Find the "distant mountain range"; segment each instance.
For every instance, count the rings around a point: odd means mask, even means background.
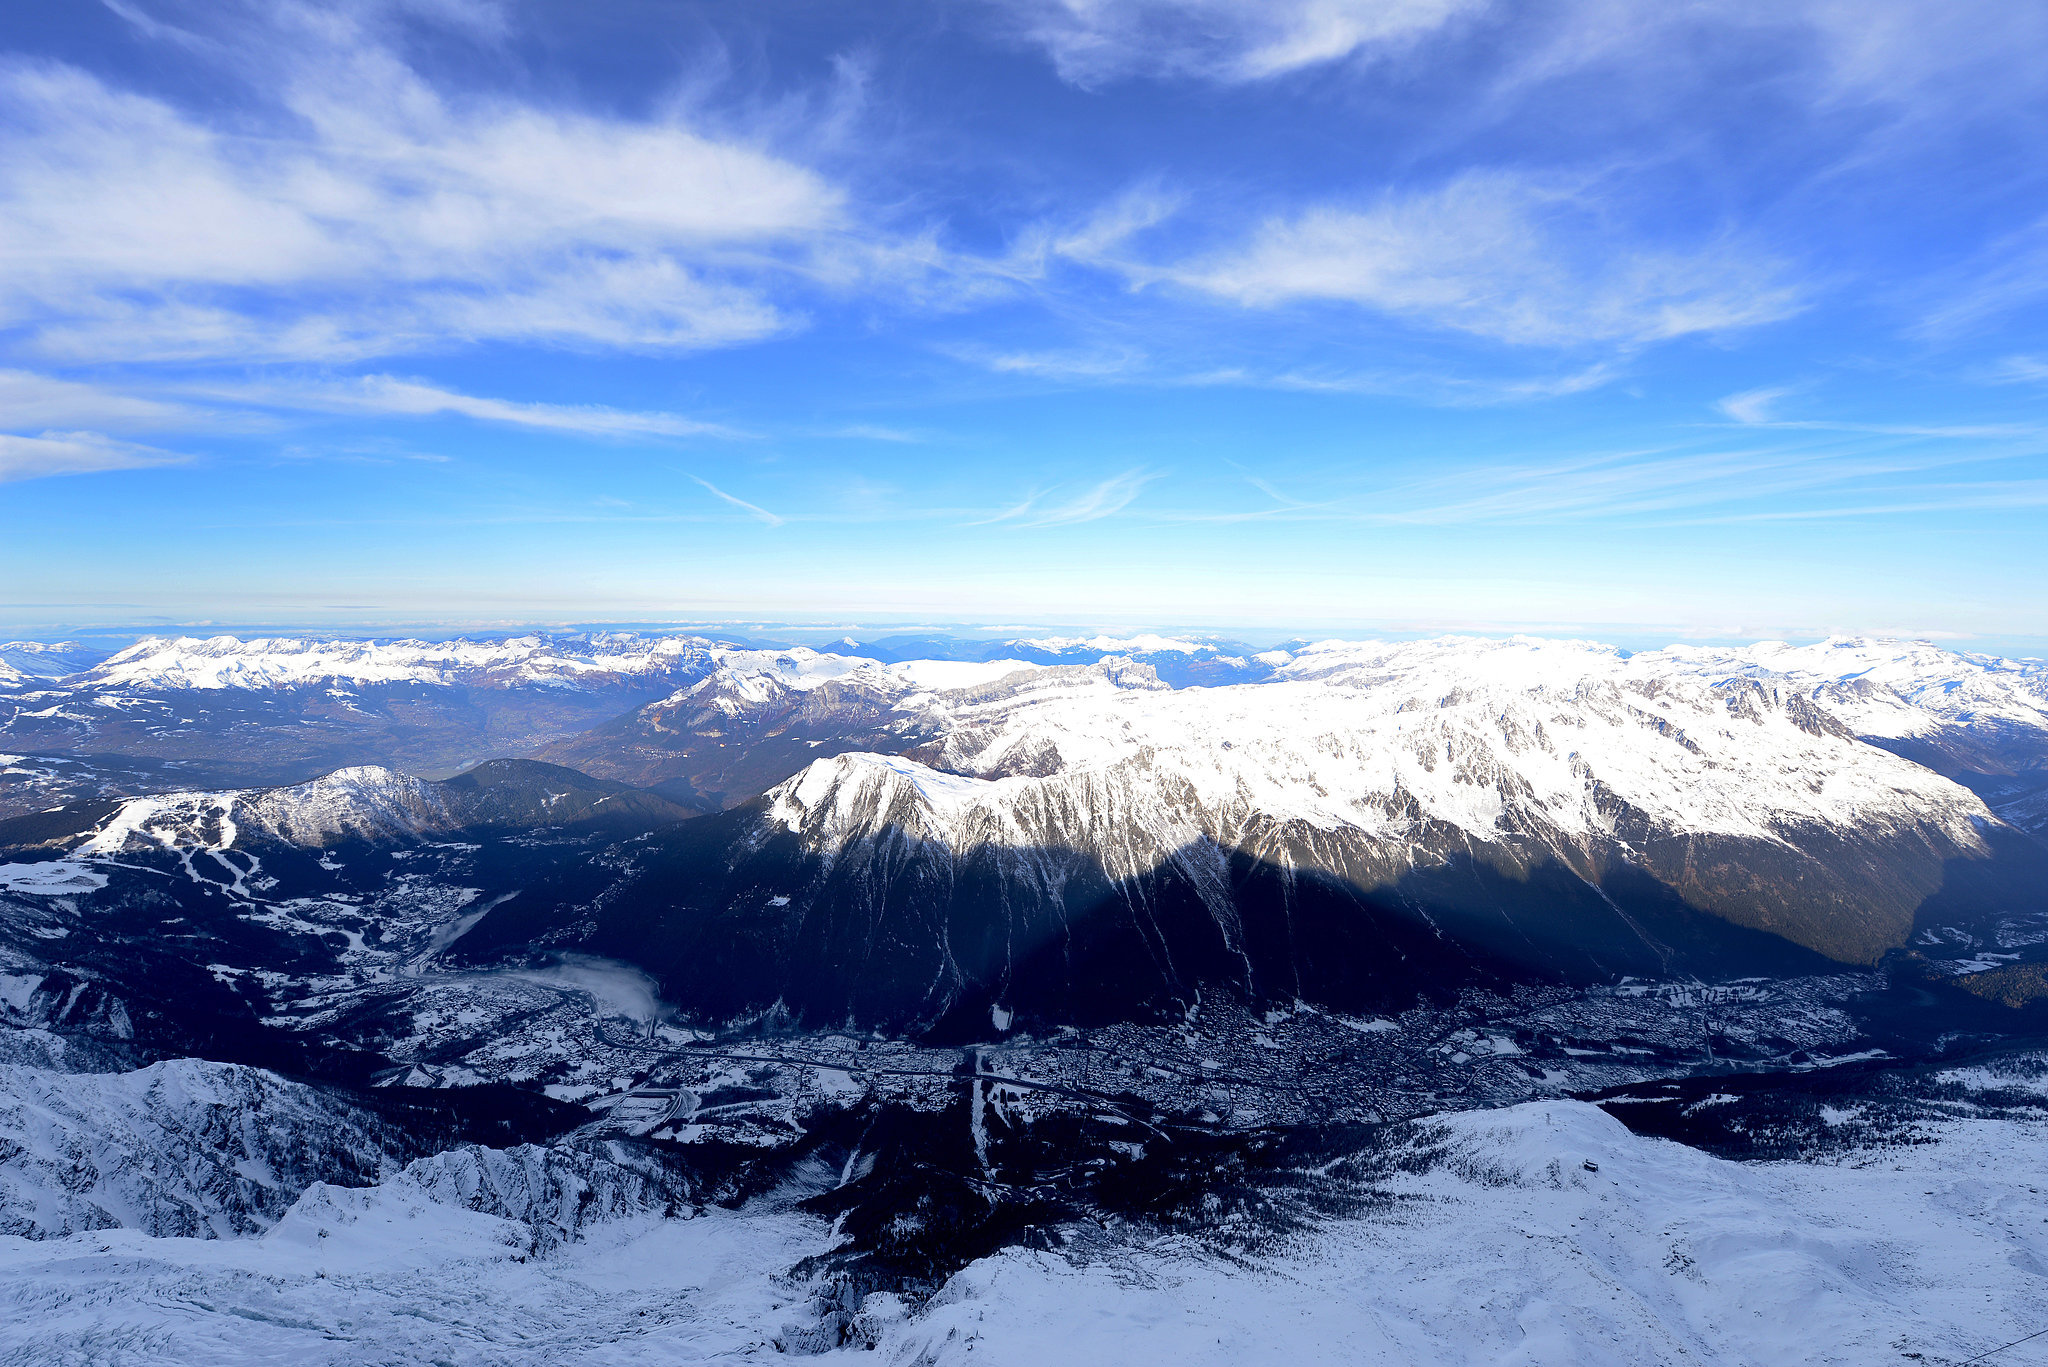
[[[1213,643],[1102,640],[1005,642],[974,660],[904,659],[596,635],[483,643],[145,642],[85,672],[17,692],[0,739],[66,738],[69,755],[15,758],[7,772],[45,808],[0,826],[18,891],[162,896],[161,877],[224,908],[322,898],[345,888],[326,853],[483,841],[519,880],[436,952],[478,966],[573,950],[639,965],[684,1012],[708,1022],[762,1014],[946,1032],[1170,1015],[1209,995],[1368,1012],[1477,987],[1868,965],[1931,937],[1986,944],[2048,899],[2039,807],[2048,782],[2048,668],[1891,641],[1627,653],[1583,642],[1454,638],[1404,643],[1321,642],[1238,656]],[[281,769],[381,748],[399,753],[286,786],[123,795],[137,774],[164,785],[206,762]],[[484,743],[517,728],[544,761],[493,762],[435,783],[405,774],[404,755]],[[1155,658],[1245,678],[1172,687]],[[53,804],[65,762],[102,786]]]

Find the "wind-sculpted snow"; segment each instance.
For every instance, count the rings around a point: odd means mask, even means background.
[[[261,1232],[280,1218],[310,1183],[325,1180],[360,1186],[396,1172],[403,1160],[392,1135],[376,1118],[352,1110],[317,1091],[253,1068],[183,1058],[127,1073],[79,1074],[0,1064],[0,1233],[43,1239],[116,1226],[161,1236],[225,1237]]]

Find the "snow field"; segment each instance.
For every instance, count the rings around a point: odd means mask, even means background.
[[[1962,1360],[2048,1325],[2048,1204],[2032,1189],[2048,1183],[2048,1130],[2019,1121],[1957,1122],[1933,1145],[1850,1155],[1838,1163],[1733,1164],[1671,1142],[1636,1137],[1595,1107],[1559,1100],[1446,1117],[1452,1161],[1393,1187],[1412,1201],[1397,1218],[1335,1222],[1295,1253],[1248,1268],[1167,1240],[1075,1260],[1013,1249],[961,1272],[921,1318],[896,1332],[889,1362],[1034,1367],[1052,1350],[1066,1367],[1151,1361],[1193,1367],[1247,1364],[1484,1364],[1521,1367],[1833,1364]]]
[[[1183,1238],[1090,1233],[1065,1253],[1012,1249],[966,1268],[917,1314],[890,1296],[871,1296],[860,1321],[877,1340],[871,1363],[980,1365],[1241,1364],[1834,1364],[1961,1360],[2048,1324],[2048,1225],[2037,1189],[2048,1175],[2048,1126],[2020,1120],[1945,1122],[1937,1143],[1849,1153],[1824,1163],[1733,1164],[1672,1143],[1636,1137],[1596,1107],[1558,1100],[1441,1117],[1444,1161],[1394,1179],[1395,1213],[1329,1222],[1274,1256],[1226,1259]],[[771,1360],[806,1322],[808,1291],[781,1274],[833,1242],[828,1227],[769,1202],[689,1220],[618,1219],[547,1256],[530,1255],[523,1225],[436,1202],[401,1181],[355,1190],[315,1186],[261,1239],[154,1239],[121,1229],[40,1242],[0,1238],[0,1363],[705,1363]]]

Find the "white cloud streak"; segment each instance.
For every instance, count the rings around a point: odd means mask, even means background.
[[[1128,78],[1181,78],[1223,83],[1255,82],[1353,59],[1403,56],[1420,43],[1483,26],[1497,30],[1519,22],[1499,80],[1506,87],[1521,87],[1607,65],[1653,75],[1666,66],[1695,64],[1700,47],[1760,40],[1804,59],[1813,97],[1827,104],[1884,102],[1908,117],[1926,117],[1974,103],[1993,110],[2009,100],[2014,80],[2027,81],[2048,33],[2048,12],[2008,0],[1691,0],[1684,4],[1643,5],[1631,0],[1576,0],[1549,6],[1513,6],[1497,0],[1000,0],[1018,34],[1045,50],[1064,79],[1087,87]],[[1478,102],[1495,92],[1475,90]]]
[[[0,419],[19,427],[58,427],[89,426],[96,429],[145,430],[189,426],[203,417],[187,407],[99,385],[74,381],[21,370],[0,370]]]
[[[1288,372],[1266,379],[1235,377],[1245,382],[1313,393],[1395,395],[1447,407],[1480,407],[1561,398],[1592,391],[1612,383],[1626,372],[1614,361],[1602,361],[1561,373],[1518,377],[1415,371],[1329,372]]]
[[[768,526],[780,526],[785,524],[785,519],[757,505],[732,495],[707,480],[690,474],[691,479],[717,498],[728,504],[740,509]]]
[[[186,458],[176,453],[121,442],[95,432],[45,432],[37,436],[0,434],[0,482],[20,481],[51,476],[94,473],[178,463]]]
[[[1926,479],[1932,474],[1972,466],[1992,470],[2005,461],[2030,458],[2038,448],[2033,441],[1986,444],[2016,434],[1979,432],[1970,444],[1918,449],[1874,446],[1868,437],[1800,446],[1774,445],[1686,452],[1661,449],[1613,452],[1548,461],[1504,462],[1463,470],[1454,478],[1423,480],[1388,486],[1333,502],[1324,516],[1382,524],[1437,525],[1545,525],[1616,519],[1690,522],[1825,519],[1939,509],[1999,506],[1997,490],[2025,491],[2039,481]]]
[[[449,415],[537,430],[596,437],[731,437],[740,435],[730,428],[668,412],[625,410],[595,405],[568,405],[514,401],[459,393],[423,380],[373,374],[355,379],[324,382],[278,382],[200,387],[194,392],[243,404],[302,412],[423,418]]]
[[[1146,359],[1137,351],[1123,350],[1112,352],[1021,352],[976,354],[972,358],[996,373],[1023,375],[1054,380],[1095,380],[1125,377],[1143,371]]]
[[[1995,383],[2039,384],[2048,383],[2048,357],[2032,355],[2015,355],[2004,358],[1991,369],[1988,377]]]
[[[1007,510],[966,525],[986,525],[1003,522],[1034,528],[1074,525],[1101,520],[1122,512],[1134,502],[1145,487],[1160,476],[1139,470],[1130,470],[1103,480],[1063,499],[1047,503],[1044,495],[1035,494]]]
[[[1063,79],[1086,87],[1130,76],[1192,77],[1222,82],[1257,81],[1396,44],[1440,28],[1460,16],[1485,8],[1486,0],[1018,0],[1011,7],[1027,39],[1044,47]]]
[[[1771,411],[1778,402],[1793,392],[1792,387],[1781,386],[1754,389],[1729,395],[1716,402],[1715,408],[1733,421],[1747,425],[1763,424],[1771,421]]]
[[[1267,219],[1240,244],[1205,257],[1158,265],[1104,254],[1099,263],[1127,272],[1135,282],[1163,281],[1256,309],[1306,302],[1344,302],[1422,324],[1524,345],[1645,344],[1691,334],[1719,332],[1773,321],[1797,312],[1803,301],[1781,265],[1726,243],[1712,243],[1687,251],[1631,248],[1599,230],[1588,196],[1504,174],[1469,174],[1431,191],[1385,196],[1362,208],[1327,206]]]

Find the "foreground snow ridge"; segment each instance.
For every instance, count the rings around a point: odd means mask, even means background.
[[[1400,1214],[1330,1221],[1251,1267],[1180,1239],[1104,1234],[1053,1252],[1012,1249],[969,1265],[917,1311],[885,1292],[867,1296],[858,1317],[883,1364],[1131,1363],[1560,1364],[1839,1364],[1968,1358],[2048,1324],[2048,1231],[2029,1183],[2048,1166],[2048,1127],[2026,1120],[1950,1122],[1928,1143],[1848,1154],[1827,1163],[1735,1164],[1631,1133],[1589,1104],[1555,1101],[1439,1117],[1446,1160],[1392,1180]],[[315,1185],[261,1237],[197,1240],[106,1229],[44,1241],[0,1237],[0,1361],[132,1363],[618,1363],[762,1361],[803,1340],[811,1290],[782,1274],[833,1243],[831,1229],[771,1198],[685,1220],[640,1213],[630,1200],[558,1244],[536,1236],[548,1213],[501,1197],[509,1175],[534,1160],[487,1152],[357,1189]]]

